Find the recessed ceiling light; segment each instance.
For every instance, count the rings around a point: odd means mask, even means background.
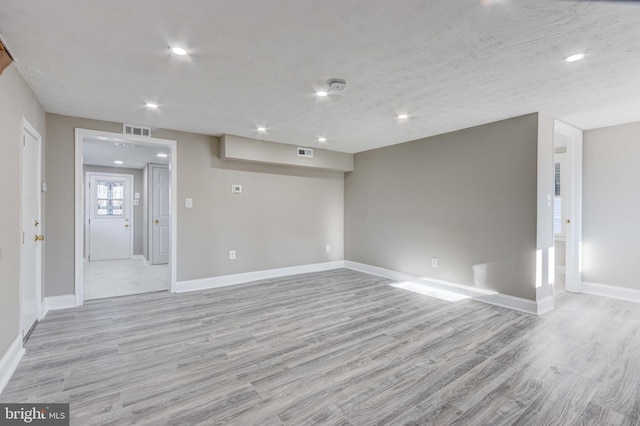
[[[146,104],[145,102],[145,107],[149,108],[150,109],[158,109],[158,104],[151,102],[147,102]]]
[[[573,62],[578,61],[584,58],[584,53],[577,53],[567,57],[565,60],[567,62]]]
[[[259,132],[266,132],[267,130],[267,128],[263,126],[259,126],[255,129]]]
[[[400,113],[402,114],[398,114],[397,117],[400,120],[405,120],[409,118],[409,115],[406,113]]]
[[[316,91],[316,96],[320,97],[324,97],[328,96],[328,92],[324,90],[318,90],[320,91]]]
[[[157,157],[162,158],[167,158],[168,156],[168,154],[164,153],[159,153],[158,152]]]
[[[116,160],[112,162],[115,164],[121,165],[125,163],[124,162],[120,160]]]
[[[182,47],[178,46],[175,46],[171,48],[171,51],[176,55],[180,56],[184,56],[188,53],[186,49]]]
[[[327,138],[325,137],[318,137],[318,142],[322,143],[326,143],[327,142]]]

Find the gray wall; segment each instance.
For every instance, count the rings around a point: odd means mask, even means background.
[[[640,289],[637,270],[640,253],[640,227],[637,222],[640,216],[640,123],[584,131],[583,145],[583,281],[636,289]]]
[[[342,173],[219,160],[220,142],[218,138],[188,133],[153,129],[153,137],[178,140],[178,179],[177,280],[181,281],[244,272],[343,259],[344,178]],[[47,241],[50,254],[47,258],[46,296],[70,294],[74,291],[73,253],[74,249],[74,205],[74,131],[75,127],[116,132],[122,132],[122,124],[47,114],[47,137],[52,148],[47,153],[49,191],[46,197],[52,201],[47,210],[47,220],[56,230]],[[244,193],[240,195],[231,194],[231,184],[242,184]],[[190,210],[183,206],[186,197],[193,198],[194,206]],[[229,249],[237,250],[237,261],[228,260]],[[332,244],[332,253],[325,253],[325,243]]]
[[[0,214],[0,359],[20,332],[20,301],[19,294],[20,288],[21,212],[20,207],[21,201],[20,184],[21,120],[23,116],[41,133],[43,156],[46,149],[46,127],[44,111],[28,86],[16,70],[15,65],[11,65],[0,76],[0,174],[2,205]],[[46,221],[41,220],[43,233],[47,233]],[[45,207],[43,198],[43,212]],[[44,165],[42,175],[44,177]]]
[[[143,197],[143,173],[142,169],[121,168],[86,165],[83,168],[85,177],[83,182],[86,182],[86,173],[89,172],[112,173],[127,174],[134,175],[134,192],[140,193],[139,205],[132,206],[134,213],[133,218],[134,240],[133,255],[143,255],[143,208],[145,201]],[[86,258],[86,245],[84,248],[84,255]],[[85,226],[85,236],[87,231]]]
[[[535,300],[535,274],[537,187],[537,149],[538,115],[533,114],[481,126],[356,154],[354,171],[345,175],[345,259],[422,276],[497,291],[504,294]],[[439,258],[439,269],[430,268],[431,256]]]

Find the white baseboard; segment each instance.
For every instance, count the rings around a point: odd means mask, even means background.
[[[554,309],[554,297],[555,296],[551,295],[541,299],[536,302],[536,314],[538,315],[542,315]]]
[[[145,265],[149,265],[149,261],[143,256],[145,255],[134,255],[133,254],[132,259],[137,260],[141,260]]]
[[[70,295],[67,295],[51,297],[45,297],[44,304],[44,311],[42,317],[43,319],[49,311],[56,310],[73,308],[77,306],[74,293]]]
[[[409,274],[378,267],[350,261],[345,261],[344,266],[350,269],[399,281],[408,281],[433,288],[469,297],[475,300],[494,305],[521,311],[527,313],[539,315],[549,310],[549,301],[543,299],[544,303],[537,302],[517,297],[502,294],[495,292],[435,279],[429,279]],[[551,310],[553,307],[553,297],[551,297]]]
[[[640,302],[640,290],[602,284],[583,281],[582,284],[582,292],[585,293],[633,302]]]
[[[432,279],[426,279],[413,275],[378,267],[350,261],[336,261],[330,262],[267,270],[236,274],[178,282],[176,286],[176,293],[204,290],[246,283],[255,281],[305,273],[318,272],[342,268],[346,268],[398,281],[409,281],[438,290],[445,291],[468,297],[481,302],[516,310],[532,314],[540,315],[553,309],[553,296],[547,297],[538,302],[463,285]]]
[[[1,394],[17,367],[25,351],[23,347],[23,342],[21,336],[18,335],[0,360],[0,394]]]
[[[306,273],[327,271],[344,267],[344,261],[329,262],[266,270],[243,273],[200,279],[176,282],[176,292],[179,293],[217,288],[222,287],[246,283],[254,281]]]

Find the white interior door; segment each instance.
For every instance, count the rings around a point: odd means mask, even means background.
[[[86,211],[88,218],[88,251],[89,261],[123,259],[131,258],[133,247],[133,222],[132,205],[133,175],[113,174],[87,173],[88,202]]]
[[[554,137],[557,141],[561,139],[563,144],[567,147],[566,159],[564,164],[565,170],[563,181],[566,191],[564,198],[565,213],[562,217],[566,238],[566,267],[565,286],[567,291],[578,293],[582,291],[581,257],[582,237],[582,130],[572,127],[555,119]]]
[[[40,282],[40,270],[41,242],[44,237],[40,235],[40,160],[39,156],[40,144],[40,135],[26,123],[23,130],[22,163],[22,222],[23,240],[21,258],[21,318],[22,334],[24,338],[39,318]]]
[[[155,265],[158,264],[167,264],[169,261],[171,228],[170,213],[170,172],[168,166],[151,165],[151,229],[151,263]]]

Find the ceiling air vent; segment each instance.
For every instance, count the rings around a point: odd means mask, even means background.
[[[297,150],[297,154],[300,158],[301,157],[313,158],[313,149],[309,148],[304,148],[298,147]]]
[[[143,136],[150,137],[151,135],[151,128],[148,127],[136,126],[128,124],[123,124],[123,133],[126,134],[138,136]]]

